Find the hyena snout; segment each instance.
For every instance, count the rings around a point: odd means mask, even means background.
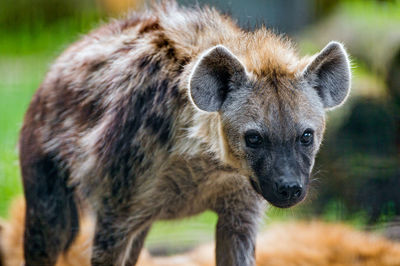
[[[260,180],[260,189],[259,193],[270,203],[275,206],[281,208],[288,208],[302,201],[306,197],[307,191],[305,182],[302,182],[300,178],[297,178],[281,176],[279,178],[263,179]]]
[[[286,201],[289,203],[293,202],[297,203],[299,199],[303,196],[303,186],[300,182],[296,181],[275,181],[273,186],[274,192],[277,198],[281,201]]]

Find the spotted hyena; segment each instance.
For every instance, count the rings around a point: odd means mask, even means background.
[[[68,249],[78,230],[78,201],[89,205],[96,218],[91,265],[134,265],[149,229],[155,220],[182,218],[208,210],[215,211],[219,216],[216,231],[216,265],[253,265],[257,222],[266,200],[275,206],[286,208],[300,202],[306,195],[309,176],[323,135],[326,110],[340,105],[348,95],[350,84],[350,71],[348,58],[341,44],[333,41],[314,57],[299,58],[289,41],[263,28],[250,32],[242,30],[229,18],[210,8],[198,9],[184,9],[170,3],[157,6],[149,11],[112,22],[93,31],[71,46],[56,60],[34,97],[27,112],[20,138],[20,159],[27,205],[24,244],[26,265],[54,265],[59,254]]]

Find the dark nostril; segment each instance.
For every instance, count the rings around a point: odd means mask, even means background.
[[[297,199],[301,196],[302,192],[302,186],[300,184],[296,183],[289,185],[289,188],[291,192],[291,198],[293,199]]]
[[[282,199],[290,199],[291,195],[290,196],[290,191],[288,185],[285,183],[281,184],[276,184],[277,191],[279,195]]]
[[[279,192],[282,196],[282,197],[287,198],[289,198],[288,195],[289,197],[289,193],[287,191],[284,190]]]
[[[276,191],[277,191],[279,196],[284,200],[288,200],[292,199],[293,200],[297,199],[301,196],[302,192],[302,186],[296,182],[297,183],[289,183],[275,184]]]
[[[295,199],[296,197],[296,199],[300,197],[302,192],[302,190],[301,189],[297,189],[294,194],[295,195],[293,195]]]

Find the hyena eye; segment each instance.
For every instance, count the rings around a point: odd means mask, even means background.
[[[313,140],[313,131],[312,129],[308,129],[306,130],[305,130],[303,134],[300,138],[301,145],[302,144],[306,146],[308,146],[312,144]]]
[[[263,143],[263,139],[259,133],[255,131],[248,131],[250,132],[246,132],[245,136],[246,144],[249,147],[256,148],[262,144]]]

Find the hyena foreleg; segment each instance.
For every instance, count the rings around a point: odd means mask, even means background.
[[[138,234],[134,236],[128,255],[126,259],[125,265],[128,266],[136,265],[136,263],[138,259],[142,248],[146,237],[149,231],[150,227],[149,225],[148,227],[144,229]]]
[[[259,218],[263,209],[260,200],[255,197],[250,197],[250,195],[234,195],[240,198],[224,199],[221,200],[222,204],[217,209],[218,219],[216,237],[216,258],[217,266],[251,266],[255,265],[255,242]]]

